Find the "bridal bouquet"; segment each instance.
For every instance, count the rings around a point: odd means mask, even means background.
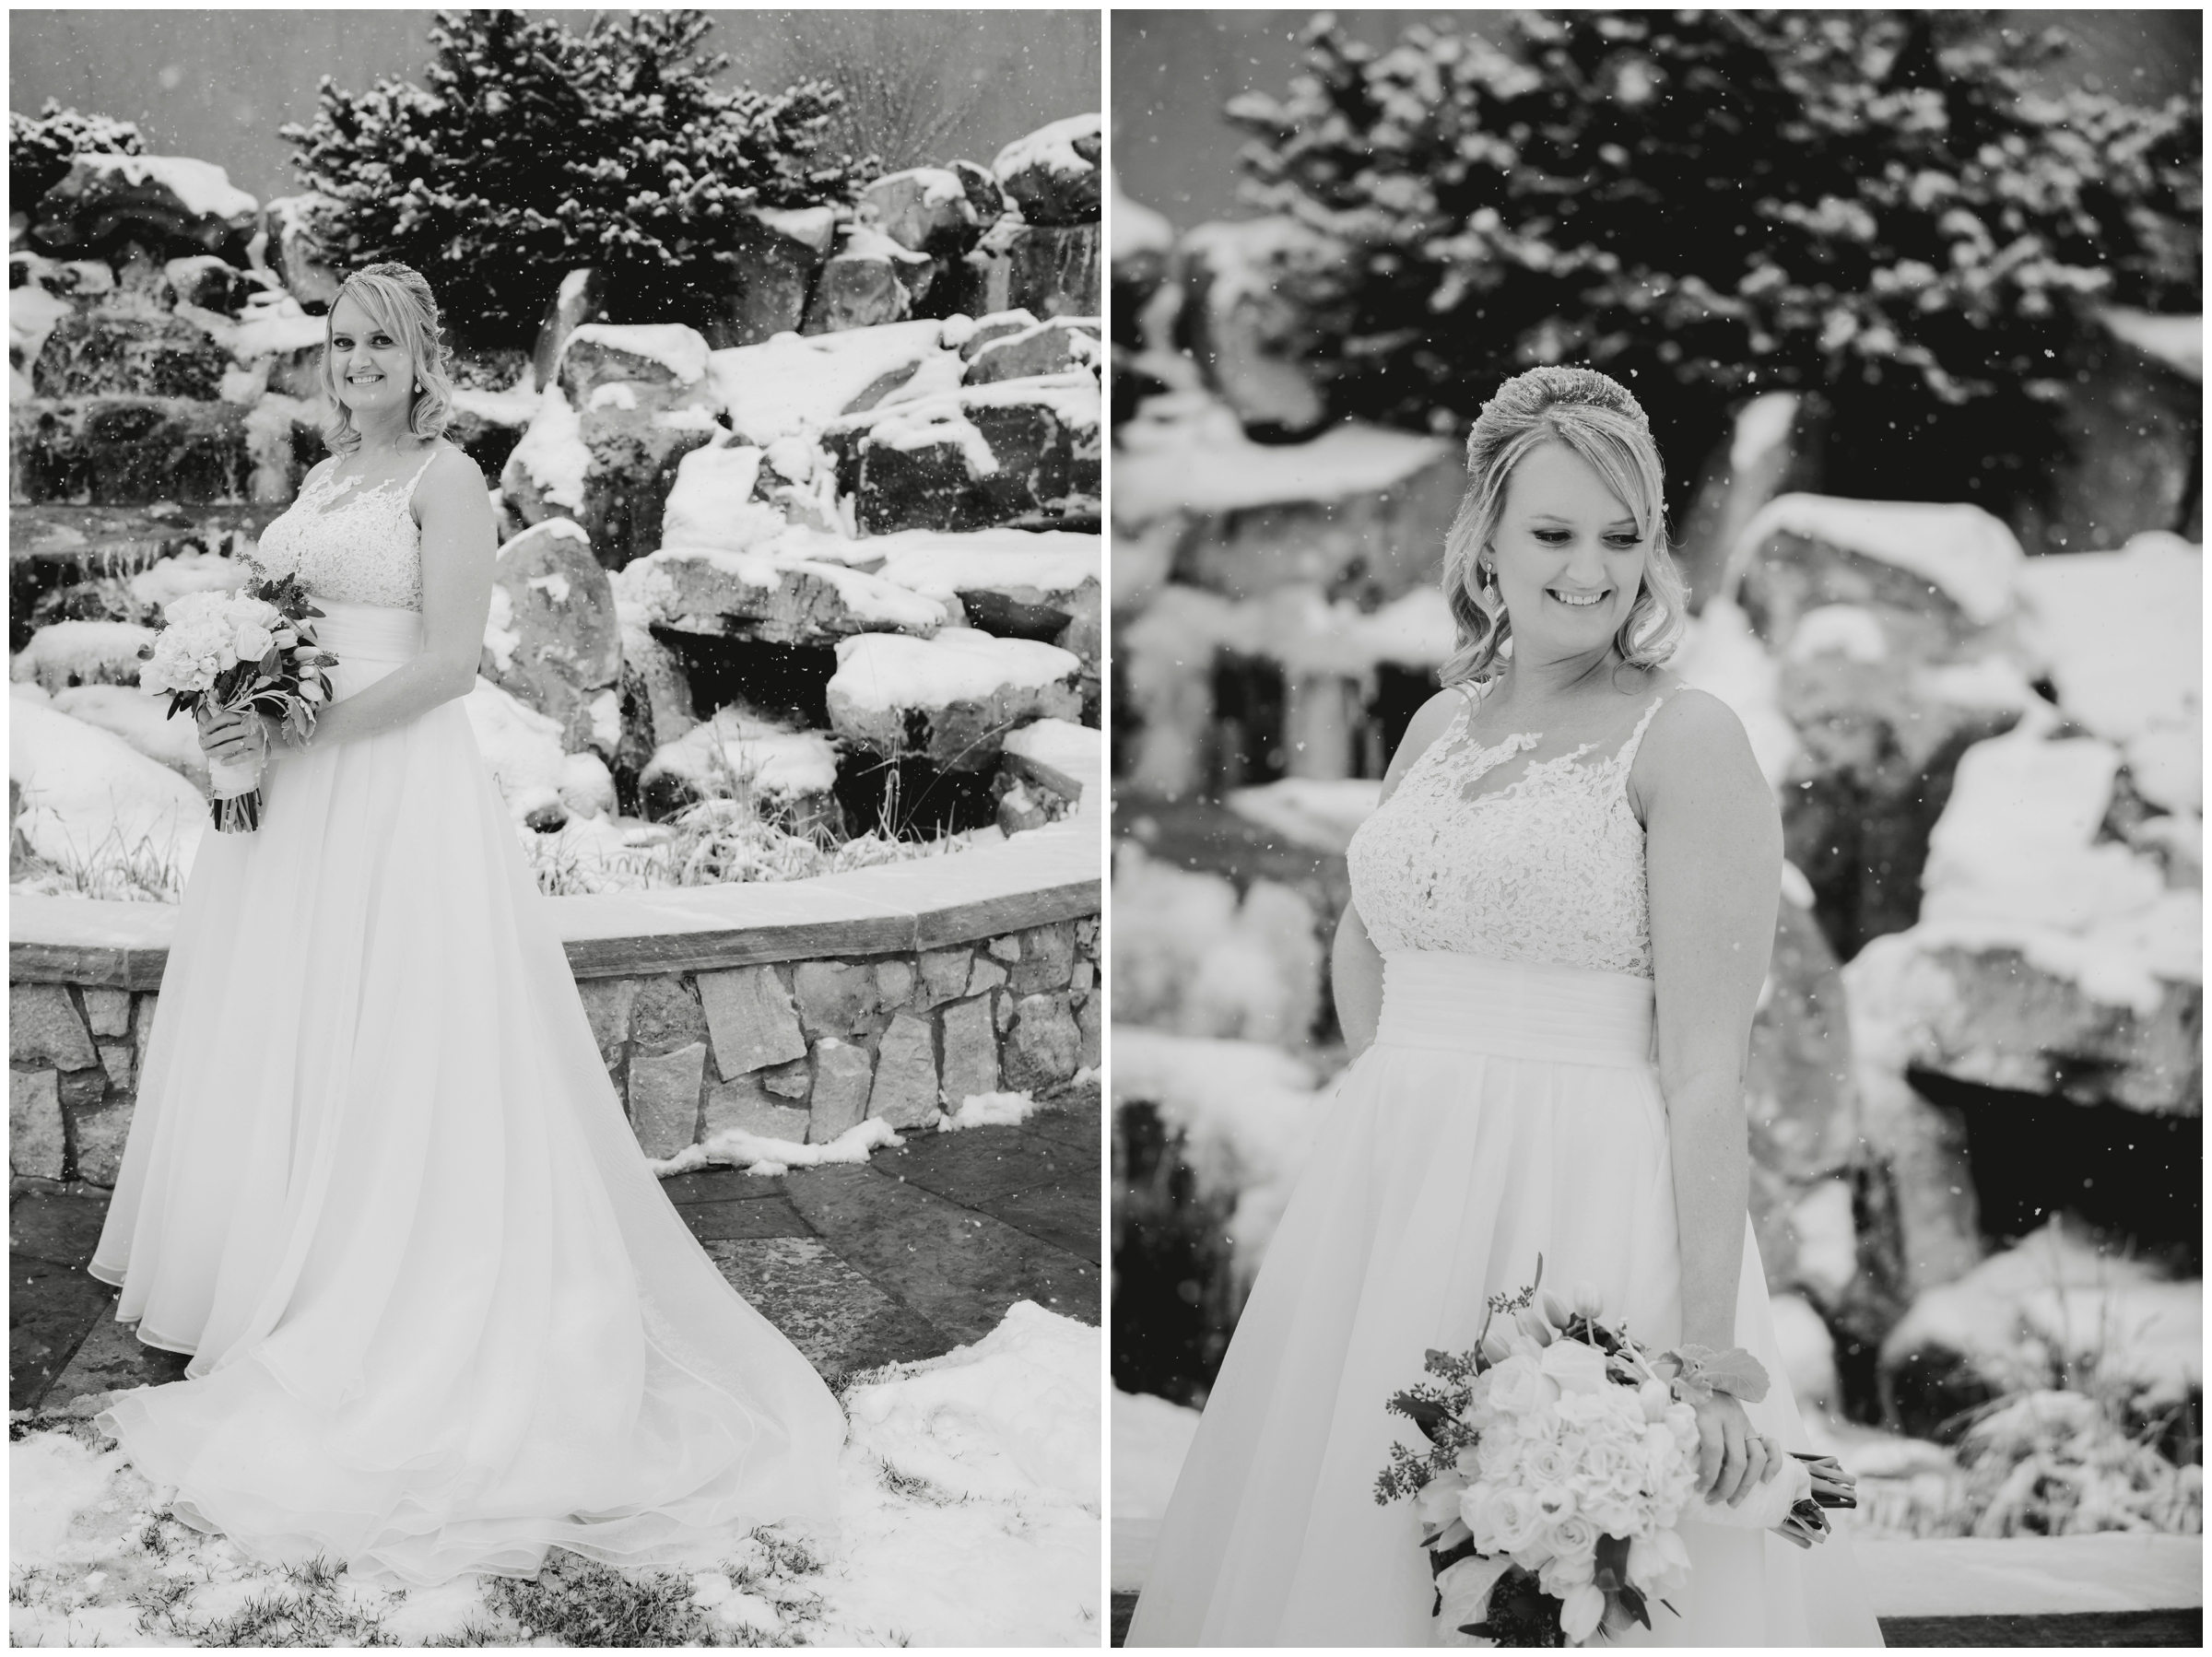
[[[1375,1487],[1378,1504],[1412,1498],[1436,1581],[1435,1613],[1460,1633],[1502,1646],[1583,1645],[1598,1633],[1652,1625],[1650,1604],[1687,1581],[1690,1558],[1675,1528],[1696,1490],[1698,1439],[1693,1404],[1723,1392],[1749,1404],[1764,1396],[1769,1380],[1759,1362],[1738,1348],[1721,1354],[1695,1346],[1652,1353],[1604,1322],[1596,1291],[1580,1287],[1568,1306],[1531,1286],[1516,1297],[1494,1296],[1476,1350],[1464,1355],[1430,1351],[1425,1367],[1433,1379],[1392,1397],[1388,1408],[1414,1421],[1429,1442],[1421,1451],[1397,1443]],[[1773,1529],[1802,1547],[1828,1534],[1823,1508],[1855,1506],[1852,1481],[1830,1458],[1793,1455],[1735,1506],[1702,1504],[1697,1517],[1709,1523]],[[1493,1328],[1500,1315],[1511,1317],[1511,1333]]]
[[[254,583],[241,593],[209,591],[181,595],[165,606],[165,626],[141,652],[140,688],[149,694],[170,696],[169,718],[188,710],[196,716],[238,711],[273,714],[301,742],[312,733],[317,711],[332,698],[327,674],[336,658],[317,647],[309,619],[321,616],[295,574]],[[260,827],[260,764],[227,764],[210,760],[213,821],[222,831],[251,832]]]

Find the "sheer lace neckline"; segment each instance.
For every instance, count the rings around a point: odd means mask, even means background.
[[[339,480],[335,464],[311,482],[316,498],[309,509],[319,518],[335,517],[367,500],[375,499],[401,490],[403,499],[411,499],[412,491],[435,457],[436,449],[434,444],[420,464],[406,476],[387,478],[374,483],[365,483],[357,476]]]
[[[1536,748],[1545,740],[1543,731],[1516,731],[1489,743],[1477,739],[1471,731],[1472,719],[1490,692],[1488,687],[1476,687],[1471,694],[1463,692],[1463,705],[1436,746],[1438,768],[1456,777],[1458,796],[1471,805],[1530,792],[1548,783],[1583,783],[1630,766],[1650,720],[1676,687],[1663,688],[1652,699],[1611,755],[1594,760],[1585,759],[1606,738],[1592,738],[1565,752],[1544,759],[1528,758],[1516,773],[1489,787],[1483,783],[1513,759]]]

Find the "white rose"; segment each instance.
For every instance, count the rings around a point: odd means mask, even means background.
[[[1540,1361],[1541,1372],[1558,1383],[1562,1391],[1570,1393],[1591,1394],[1606,1386],[1604,1355],[1595,1348],[1576,1340],[1560,1339],[1546,1349]]]
[[[1523,1416],[1544,1408],[1559,1396],[1558,1384],[1543,1374],[1535,1357],[1518,1354],[1488,1371],[1490,1383],[1487,1400],[1490,1406],[1504,1416]]]
[[[1600,1534],[1594,1524],[1584,1517],[1574,1516],[1554,1522],[1550,1526],[1546,1538],[1556,1557],[1562,1560],[1578,1560],[1593,1562]]]
[[[275,646],[275,637],[265,629],[256,624],[247,624],[240,628],[235,636],[234,643],[239,657],[243,660],[257,662],[265,658]]]

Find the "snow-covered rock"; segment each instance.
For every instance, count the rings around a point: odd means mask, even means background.
[[[2009,529],[1978,506],[1851,500],[1794,492],[1775,498],[1746,524],[1731,555],[1724,593],[1741,602],[1764,639],[1784,643],[1803,612],[1823,603],[1881,603],[1910,613],[1956,613],[1950,626],[1986,627],[2012,610],[2026,557]]]
[[[769,643],[827,646],[859,633],[906,632],[927,638],[948,621],[947,604],[898,584],[838,564],[672,544],[625,569],[624,593],[644,605],[656,622],[677,631],[738,637]]]
[[[640,773],[639,789],[649,817],[665,818],[694,801],[752,792],[801,817],[814,815],[832,795],[837,777],[836,747],[827,735],[760,717],[735,702],[659,748]]]
[[[929,294],[939,275],[939,263],[926,253],[915,252],[865,222],[850,227],[843,244],[823,267],[808,307],[805,331],[815,335],[876,327],[909,320]]]
[[[995,635],[1047,639],[1083,658],[1090,674],[1098,673],[1101,648],[1100,537],[1059,532],[987,530],[960,535],[907,532],[872,538],[870,544],[886,549],[880,577],[927,597],[961,605],[971,625]]]
[[[890,399],[832,423],[824,442],[838,458],[839,490],[855,500],[860,532],[873,536],[904,529],[971,530],[1007,523],[1085,515],[1097,511],[1101,480],[1100,396],[1097,379],[1087,370],[950,389],[940,394]]]
[[[610,756],[619,738],[618,683],[621,673],[620,634],[612,586],[582,528],[566,518],[551,518],[524,531],[500,548],[479,672],[525,704],[559,723],[564,750],[573,755],[589,747]]]
[[[295,300],[302,303],[318,302],[325,306],[334,301],[343,281],[330,253],[329,216],[340,204],[315,192],[271,199],[262,210],[263,260]]]
[[[728,286],[715,300],[715,313],[702,327],[711,347],[717,350],[754,346],[801,328],[807,302],[835,238],[838,210],[828,206],[795,209],[754,208],[740,216],[736,245],[718,258],[728,266]]]
[[[98,506],[131,506],[182,499],[206,503],[246,501],[256,468],[245,410],[231,404],[173,398],[111,396],[41,402],[36,416],[11,421],[11,501],[19,506],[62,503]]]
[[[583,529],[602,564],[616,570],[661,546],[664,510],[684,456],[713,441],[720,430],[708,405],[703,340],[688,328],[665,335],[651,328],[604,329],[614,343],[593,339],[602,325],[579,327],[562,358],[561,382],[545,389],[535,416],[501,471],[502,498],[525,525],[569,516]],[[658,364],[662,378],[649,381],[597,377],[604,371],[630,371]],[[694,367],[698,379],[685,382],[676,369]],[[579,408],[564,383],[589,399]],[[672,368],[651,351],[665,351]]]
[[[573,407],[586,407],[600,386],[615,382],[660,389],[671,394],[701,382],[707,371],[710,348],[698,331],[677,323],[622,325],[585,322],[571,332],[559,358],[554,377]]]
[[[54,692],[50,700],[54,711],[121,737],[135,750],[175,771],[204,791],[206,784],[206,760],[199,744],[196,722],[188,714],[169,715],[167,698],[148,696],[132,685],[86,684]]]
[[[959,309],[971,316],[1025,308],[1040,317],[1098,317],[1101,314],[1100,227],[1097,220],[1069,225],[1031,224],[1010,213],[993,225],[951,275]]]
[[[764,457],[762,450],[750,445],[712,442],[681,457],[663,515],[664,546],[744,552],[782,533],[787,525],[782,513],[755,497]]]
[[[11,793],[21,804],[13,827],[40,858],[61,868],[85,868],[117,860],[173,870],[178,889],[186,878],[209,817],[204,794],[176,770],[142,753],[121,736],[33,698],[18,695],[10,699],[9,771]]]
[[[946,628],[928,639],[876,633],[841,640],[837,647],[839,666],[827,689],[832,725],[841,736],[886,758],[925,758],[946,771],[986,771],[995,766],[1004,734],[1015,726],[1041,716],[1075,720],[1080,712],[1080,660],[1061,648],[1031,640],[998,639],[967,628]]]
[[[1182,238],[1179,265],[1184,293],[1177,315],[1178,334],[1212,384],[1247,429],[1293,435],[1313,431],[1326,417],[1326,402],[1304,364],[1321,346],[1311,319],[1345,266],[1346,250],[1342,242],[1294,218],[1279,215],[1201,225]]]
[[[856,209],[860,223],[873,226],[905,249],[938,259],[956,260],[967,252],[998,214],[995,206],[971,196],[971,182],[950,168],[921,167],[886,174],[862,191]]]
[[[996,155],[992,167],[999,182],[1029,224],[1040,226],[1077,225],[1098,219],[1100,216],[1103,137],[1101,116],[1094,112],[1057,121],[1010,143]]]
[[[535,828],[557,828],[569,814],[562,799],[562,784],[568,780],[559,723],[532,709],[490,680],[481,676],[462,702],[486,765],[493,772],[512,817]]]
[[[222,167],[191,158],[81,153],[72,159],[69,172],[39,200],[37,233],[41,245],[57,251],[111,255],[135,241],[160,258],[212,252],[243,265],[247,242],[258,227],[258,200],[232,185]]]
[[[41,628],[9,663],[12,680],[33,680],[51,693],[76,685],[137,685],[139,651],[153,640],[155,629],[127,622],[110,620],[64,620]]]
[[[1350,423],[1332,427],[1305,443],[1252,443],[1227,405],[1200,396],[1152,399],[1121,432],[1114,467],[1112,512],[1116,525],[1129,535],[1171,519],[1177,523],[1178,564],[1187,578],[1221,593],[1241,597],[1300,582],[1344,588],[1356,576],[1358,593],[1345,592],[1367,608],[1434,582],[1441,542],[1464,493],[1464,475],[1452,445],[1441,440]]]
[[[1254,880],[1241,898],[1227,877],[1148,856],[1133,841],[1116,848],[1113,871],[1112,970],[1116,1019],[1123,1026],[1142,1025],[1186,1036],[1271,1042],[1293,1051],[1306,1042],[1320,1011],[1324,952],[1321,919],[1300,893],[1267,879]]]
[[[975,349],[962,349],[968,364],[962,377],[967,383],[977,384],[1043,375],[1058,375],[1087,369],[1097,370],[1104,354],[1095,322],[1087,319],[1054,318],[1022,330],[995,332]]]

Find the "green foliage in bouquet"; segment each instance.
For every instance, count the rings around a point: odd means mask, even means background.
[[[829,83],[808,80],[774,94],[713,85],[728,58],[697,52],[712,18],[695,9],[595,15],[581,34],[558,17],[501,11],[441,12],[429,36],[437,55],[425,88],[387,80],[355,95],[324,77],[313,123],[283,127],[301,179],[337,202],[334,254],[342,269],[387,259],[414,264],[437,287],[453,328],[477,344],[529,344],[564,271],[588,264],[606,271],[610,295],[637,311],[619,320],[681,319],[685,296],[717,272],[714,256],[741,244],[744,210],[845,202],[875,174],[874,160],[829,153],[824,138],[843,95]]]
[[[1338,411],[1418,428],[1461,429],[1502,380],[1535,362],[1587,363],[1623,379],[1651,411],[1679,503],[1743,397],[1774,388],[1819,394],[1851,452],[1835,457],[1901,498],[2004,498],[2037,488],[2033,474],[2057,451],[2051,411],[2094,327],[2084,300],[2192,313],[2201,309],[2201,95],[2147,110],[2082,90],[2053,100],[2029,92],[2029,72],[2065,50],[2063,36],[1959,12],[1503,13],[1504,46],[1418,28],[1378,53],[1320,18],[1308,34],[1305,65],[1284,98],[1244,95],[1229,111],[1245,133],[1246,199],[1339,240],[1347,256],[1320,323],[1327,355],[1313,364]]]
[[[72,160],[78,153],[143,155],[142,135],[135,124],[97,114],[87,115],[49,98],[36,119],[13,111],[9,114],[8,162],[10,200],[16,212],[28,212],[44,193],[67,174]]]

